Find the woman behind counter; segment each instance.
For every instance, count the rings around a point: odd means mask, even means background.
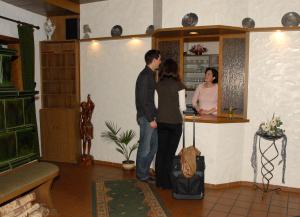
[[[205,75],[205,82],[200,84],[195,91],[192,100],[192,104],[194,108],[195,108],[200,115],[217,115],[218,93],[218,72],[216,69],[212,68],[206,68]]]
[[[157,124],[158,128],[158,150],[156,156],[155,168],[156,176],[156,186],[166,189],[170,189],[172,187],[170,177],[172,161],[175,155],[178,146],[182,131],[182,112],[186,109],[185,98],[185,86],[180,80],[178,72],[178,66],[176,62],[172,59],[167,59],[163,64],[162,69],[160,72],[160,80],[157,85],[156,92],[157,90],[156,100],[158,107]]]

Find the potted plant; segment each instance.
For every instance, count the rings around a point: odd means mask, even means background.
[[[131,141],[135,138],[136,134],[133,130],[128,130],[121,132],[121,128],[117,126],[118,125],[110,121],[106,121],[105,124],[108,129],[108,130],[101,133],[101,137],[105,138],[108,141],[113,142],[117,145],[116,150],[124,156],[125,160],[121,162],[124,169],[129,170],[133,169],[136,163],[132,160],[130,160],[131,155],[133,151],[137,149],[139,142],[137,142],[132,145],[130,145]]]

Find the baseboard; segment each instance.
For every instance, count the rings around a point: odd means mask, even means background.
[[[256,188],[256,185],[262,188],[262,184],[261,183],[257,183],[245,181],[238,181],[236,182],[225,183],[219,184],[213,184],[205,183],[205,187],[213,189],[218,189],[231,188],[244,186],[247,187],[251,187]],[[269,187],[269,189],[273,189],[280,188],[281,190],[282,191],[298,193],[300,193],[300,188],[296,188],[283,186],[279,185],[274,185],[270,184]]]
[[[205,187],[207,188],[214,189],[222,189],[238,187],[244,186],[247,187],[251,187],[255,188],[255,184],[254,182],[242,181],[235,181],[237,182],[232,182],[219,184],[215,184],[205,183]],[[270,184],[269,186],[269,190],[270,189],[280,188],[282,192],[283,191],[289,192],[300,193],[300,188],[286,187],[287,186],[274,185]],[[94,164],[101,165],[110,166],[118,168],[122,168],[122,164],[120,163],[115,163],[107,161],[94,160]],[[155,173],[153,169],[151,167],[150,172],[154,174]],[[256,184],[260,187],[262,187],[262,183],[258,183]]]
[[[122,164],[120,163],[116,163],[107,161],[95,160],[94,159],[94,164],[99,165],[101,165],[110,166],[118,168],[122,168]]]

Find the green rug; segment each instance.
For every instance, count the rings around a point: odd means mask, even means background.
[[[134,179],[126,180],[104,180],[106,181],[100,179],[93,183],[93,217],[169,217],[171,216],[162,204],[162,202],[156,193],[152,191],[151,187],[146,183],[138,181]]]

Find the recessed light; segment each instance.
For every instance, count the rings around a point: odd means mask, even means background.
[[[200,34],[198,32],[189,32],[189,34],[193,35]]]

